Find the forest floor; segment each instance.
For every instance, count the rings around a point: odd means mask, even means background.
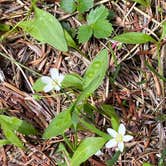
[[[38,77],[35,72],[48,76],[50,68],[58,68],[61,73],[76,73],[82,76],[90,63],[101,49],[105,48],[109,51],[110,59],[108,71],[103,83],[87,101],[96,107],[102,104],[108,104],[113,106],[119,117],[121,122],[134,137],[132,141],[126,144],[127,149],[120,156],[116,164],[118,166],[142,166],[143,163],[147,162],[155,166],[159,165],[160,160],[163,153],[166,148],[166,128],[165,83],[157,73],[163,73],[162,77],[166,77],[166,40],[163,39],[160,47],[158,56],[157,48],[154,43],[138,44],[122,44],[118,45],[111,40],[116,35],[125,32],[143,32],[148,34],[159,40],[162,33],[162,26],[165,19],[166,21],[166,2],[163,0],[151,0],[150,7],[145,7],[133,1],[117,0],[118,1],[102,0],[96,0],[94,3],[94,8],[103,4],[110,12],[109,20],[112,24],[114,30],[111,36],[105,39],[97,39],[93,37],[87,42],[83,44],[79,44],[77,38],[77,29],[80,25],[85,23],[86,12],[80,19],[77,11],[71,14],[65,12],[61,9],[59,0],[45,0],[37,2],[38,7],[54,15],[69,32],[77,44],[81,52],[71,48],[66,52],[61,52],[47,44],[43,44],[28,35],[19,28],[12,28],[28,16],[33,17],[33,12],[29,13],[31,6],[30,0],[0,0],[0,23],[5,24],[10,26],[9,31],[0,30],[0,35],[4,37],[0,44],[0,78],[2,77],[0,85],[0,104],[1,114],[12,116],[25,120],[30,123],[42,133],[56,114],[62,111],[70,105],[70,101],[63,92],[58,95],[44,92],[38,93],[40,100],[36,100],[33,96],[37,93],[31,88]],[[60,142],[64,142],[63,137],[58,136],[48,140],[44,140],[40,136],[28,136],[18,133],[18,137],[22,140],[26,148],[22,149],[12,145],[6,145],[0,148],[0,165],[5,166],[52,166],[57,165],[57,159],[61,159],[62,156],[56,151]],[[106,160],[110,159],[114,153],[114,149],[102,149],[103,155],[98,157],[93,154],[83,165],[91,165],[102,166],[106,165]],[[107,133],[106,129],[111,127],[109,120],[103,115],[96,111],[94,125],[103,132]],[[86,137],[95,135],[88,131],[78,131],[79,140],[83,140]],[[65,134],[71,141],[75,138],[70,130]],[[69,91],[69,95],[74,99],[76,95]],[[109,49],[111,45],[116,61]],[[0,139],[4,138],[3,132],[0,132]],[[152,67],[151,69],[145,62],[146,60]]]

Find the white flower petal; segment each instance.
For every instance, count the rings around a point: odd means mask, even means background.
[[[51,78],[54,80],[57,80],[59,76],[59,72],[58,69],[54,68],[51,68],[50,71]]]
[[[98,150],[95,154],[96,156],[100,156],[104,154],[104,153],[100,151],[102,150]]]
[[[64,75],[62,74],[60,74],[58,80],[60,85],[63,80],[64,78]]]
[[[123,141],[126,142],[127,142],[133,139],[133,136],[129,135],[125,135],[124,137],[123,135]]]
[[[105,144],[106,148],[111,148],[116,146],[117,144],[116,140],[114,139],[112,139]]]
[[[51,84],[53,80],[49,77],[47,76],[42,76],[41,79],[42,82],[46,84]]]
[[[61,87],[57,85],[55,87],[54,85],[54,89],[57,91],[60,91]]]
[[[107,131],[114,139],[116,137],[118,133],[114,130],[110,128],[108,128]]]
[[[118,148],[122,153],[124,148],[124,143],[123,142],[119,142],[121,143],[118,143]]]
[[[44,93],[45,91],[46,93],[52,90],[53,88],[52,84],[48,84],[44,87],[43,91],[44,89]]]
[[[125,135],[126,129],[124,125],[122,124],[120,124],[118,131],[119,134]]]

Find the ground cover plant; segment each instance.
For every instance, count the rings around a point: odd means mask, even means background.
[[[0,97],[0,165],[20,165],[77,166],[81,165],[112,166],[164,166],[166,162],[166,128],[165,124],[166,118],[165,112],[166,52],[166,2],[156,0],[134,0],[128,1],[120,0],[116,1],[106,0],[35,0],[29,1],[1,0],[0,5]]]

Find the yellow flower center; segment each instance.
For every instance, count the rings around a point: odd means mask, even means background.
[[[117,134],[116,138],[115,138],[117,142],[123,142],[123,135],[121,134]]]
[[[53,88],[54,87],[58,85],[58,81],[57,80],[53,80],[52,83]]]

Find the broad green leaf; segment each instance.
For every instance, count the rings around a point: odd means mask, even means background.
[[[65,88],[69,88],[70,87],[82,90],[82,79],[79,75],[72,73],[74,74],[69,74],[65,75],[65,77],[63,81],[62,82],[62,87]]]
[[[111,105],[107,105],[105,104],[101,106],[103,113],[110,119],[112,126],[113,129],[117,131],[118,131],[119,126],[120,124],[120,120],[114,109]]]
[[[8,141],[12,144],[18,147],[23,148],[23,143],[21,141],[14,132],[16,131],[11,131],[13,130],[9,129],[7,125],[3,124],[1,124],[2,129],[5,136]]]
[[[104,138],[100,137],[90,137],[85,139],[80,143],[80,144],[76,150],[71,160],[71,161],[70,165],[73,166],[78,166],[85,161],[90,157],[96,153],[100,148],[102,148],[106,141]]]
[[[92,86],[93,87],[91,91],[88,91],[91,93],[99,87],[99,86],[102,82],[104,78],[108,67],[109,59],[108,53],[106,49],[104,49],[100,51],[95,58],[91,63],[88,68],[83,78],[83,89],[85,90],[90,87]]]
[[[5,146],[3,145],[11,144],[9,143],[11,142],[6,139],[1,139],[0,142],[0,147]]]
[[[43,82],[40,77],[39,79],[37,79],[33,86],[33,89],[37,92],[42,92],[45,86],[45,82],[44,84]]]
[[[146,7],[150,6],[150,4],[149,0],[131,0],[138,3]]]
[[[26,122],[26,121],[21,120],[15,117],[9,117],[4,115],[0,115],[0,124],[3,125],[3,124],[9,128],[9,129],[13,131],[17,131],[23,134],[28,135],[32,135],[30,134],[34,135],[37,134],[37,131],[31,124]]]
[[[0,115],[0,124],[3,125],[3,124],[7,126],[9,126],[7,127],[14,131],[17,131],[20,126],[21,126],[22,122],[22,121],[15,117],[11,117],[3,115]]]
[[[162,29],[163,27],[162,32],[161,39],[162,39],[166,38],[166,20],[162,25]]]
[[[121,153],[120,151],[117,151],[113,156],[111,159],[106,161],[107,166],[114,166],[118,160],[119,157]]]
[[[35,8],[35,18],[31,20],[27,21],[20,22],[19,26],[26,32],[30,34],[33,37],[43,43],[47,43],[56,48],[62,51],[66,51],[68,50],[66,41],[64,36],[64,32],[61,25],[57,19],[52,15],[47,12],[36,7]]]
[[[72,123],[70,112],[70,109],[68,109],[64,111],[59,113],[58,116],[57,114],[55,118],[54,118],[46,129],[43,135],[44,140],[45,139],[48,139],[62,134],[64,133],[66,129],[71,128],[69,127],[73,124]]]
[[[98,53],[96,57],[89,66],[83,78],[83,91],[77,99],[76,104],[77,104],[88,97],[89,97],[90,93],[91,94],[99,87],[102,82],[104,78],[108,67],[109,59],[108,53],[106,49],[104,49]]]
[[[108,20],[99,20],[98,22],[97,20],[93,27],[94,35],[96,38],[102,38],[109,37],[111,34],[113,30],[112,26],[113,25],[109,23]]]
[[[61,0],[61,3],[60,4],[62,9],[67,12],[71,13],[75,11],[76,9],[76,7],[75,0]]]
[[[141,44],[149,42],[156,43],[156,40],[154,39],[150,36],[146,34],[138,32],[127,32],[129,33],[125,33],[114,37],[113,40],[128,44]]]
[[[77,0],[77,10],[81,13],[83,13],[93,7],[93,1],[95,0]]]
[[[78,34],[79,43],[84,43],[88,41],[92,35],[92,31],[93,32],[91,27],[88,25],[83,25],[79,27]]]
[[[64,32],[67,44],[69,46],[76,49],[77,47],[75,42],[70,35],[65,29]]]
[[[95,9],[90,11],[89,15],[87,17],[87,21],[89,25],[93,24],[97,21],[99,20],[103,20],[106,19],[109,13],[107,8],[104,7],[106,6],[101,5],[103,6],[98,7]],[[101,25],[103,26],[102,23]]]

